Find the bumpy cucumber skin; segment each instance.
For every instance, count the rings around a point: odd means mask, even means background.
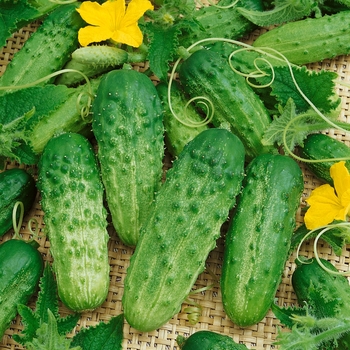
[[[293,159],[286,156],[266,154],[257,157],[249,164],[243,184],[243,190],[238,199],[234,214],[226,235],[221,282],[222,297],[224,309],[231,320],[239,326],[245,327],[253,325],[261,321],[268,311],[277,290],[289,252],[290,243],[295,226],[295,219],[304,185],[302,172],[299,166]]]
[[[234,342],[232,338],[228,336],[214,332],[213,331],[202,331],[198,331],[186,338],[178,335],[177,341],[179,346],[181,350],[244,350],[248,348],[245,345]]]
[[[31,83],[52,73],[61,69],[68,60],[70,55],[78,46],[77,32],[85,24],[76,10],[78,4],[74,3],[61,6],[57,8],[47,16],[34,34],[25,42],[21,50],[16,53],[3,74],[0,79],[0,87],[14,86]],[[41,84],[48,83],[46,81]],[[5,91],[0,91],[1,94]]]
[[[227,218],[229,210],[235,203],[236,196],[240,190],[244,171],[244,149],[242,143],[235,135],[224,129],[209,129],[202,132],[187,144],[166,175],[166,181],[159,190],[148,220],[141,232],[140,238],[130,262],[124,284],[124,294],[122,300],[125,318],[131,326],[141,331],[152,331],[163,325],[180,310],[182,303],[189,293],[199,274],[204,270],[206,257],[215,246],[217,239],[220,235],[220,227]]]
[[[12,215],[15,204],[18,201],[22,202],[24,207],[24,214],[26,214],[32,207],[36,198],[37,190],[34,178],[25,170],[21,168],[12,168],[4,171],[0,173],[0,236],[4,235],[13,225]],[[17,216],[19,218],[19,210]]]
[[[219,38],[238,39],[249,33],[257,27],[254,24],[248,20],[237,11],[237,7],[240,6],[252,10],[262,10],[262,5],[260,1],[240,0],[237,5],[224,10],[215,6],[204,6],[193,12],[194,24],[183,30],[183,34],[179,40],[182,46],[188,47],[198,41],[203,39],[219,37]],[[218,6],[226,6],[232,3],[224,0],[219,2]]]
[[[66,133],[53,138],[47,143],[39,163],[39,170],[38,187],[42,195],[41,203],[44,213],[45,228],[50,242],[50,249],[53,259],[53,267],[57,280],[59,296],[64,304],[71,309],[78,312],[94,309],[103,303],[107,295],[109,286],[108,235],[106,228],[107,224],[107,212],[103,205],[103,197],[104,193],[95,155],[89,142],[82,135],[71,133]]]
[[[246,82],[244,78],[232,70],[226,60],[218,53],[213,51],[202,49],[195,52],[181,64],[179,75],[180,81],[184,89],[191,98],[202,96],[209,98],[214,106],[214,114],[212,122],[216,127],[223,127],[230,130],[239,137],[245,146],[247,161],[262,153],[277,152],[274,148],[264,146],[261,141],[265,131],[272,121],[267,111],[262,102]]]
[[[150,207],[161,184],[164,152],[164,129],[162,121],[162,106],[155,87],[150,79],[144,74],[135,70],[124,69],[112,71],[106,74],[100,84],[92,106],[93,114],[92,128],[98,144],[98,153],[108,206],[111,214],[113,224],[119,237],[125,245],[135,246],[138,240],[140,227],[148,218]]]
[[[284,24],[261,35],[254,41],[253,46],[259,48],[270,47],[284,55],[291,63],[298,64],[304,64],[321,61],[325,59],[330,59],[340,55],[345,55],[350,53],[350,33],[349,29],[350,23],[350,11],[342,11],[337,14],[329,15],[325,15],[319,18],[309,18]]]
[[[17,315],[17,308],[18,304],[27,304],[30,298],[36,291],[44,266],[43,259],[40,253],[37,249],[39,245],[34,242],[30,243],[21,240],[13,239],[3,242],[0,246],[0,334],[0,340],[9,327],[13,318]]]
[[[350,288],[348,279],[340,275],[333,275],[324,270],[315,259],[309,259],[302,264],[296,260],[297,266],[292,276],[292,285],[297,297],[298,302],[300,306],[304,306],[305,301],[311,307],[315,316],[319,318],[328,317],[348,318],[350,313]],[[338,345],[337,349],[341,350],[350,348],[350,334],[348,332],[338,340]],[[320,258],[321,262],[329,269],[337,272],[335,266],[327,260]]]
[[[168,151],[173,157],[177,157],[183,149],[185,145],[201,132],[208,129],[208,125],[204,125],[196,127],[186,126],[174,117],[170,109],[168,98],[168,84],[161,81],[156,87],[159,96],[162,102],[163,108],[163,122],[165,129],[165,141]],[[199,123],[203,122],[203,118],[190,103],[185,110],[186,103],[188,102],[177,81],[174,81],[171,86],[171,106],[177,117],[185,121],[189,120],[192,122]]]
[[[300,147],[300,156],[306,159],[311,160],[317,160],[339,158],[349,158],[349,160],[345,161],[345,165],[350,172],[350,147],[344,143],[325,134],[312,134],[308,135],[304,141],[303,147]],[[333,185],[333,180],[330,175],[330,167],[338,161],[330,161],[328,162],[314,162],[316,163],[308,162],[305,163],[314,175],[326,182]]]

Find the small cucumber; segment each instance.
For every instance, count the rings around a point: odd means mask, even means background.
[[[165,182],[159,190],[148,219],[141,231],[140,238],[130,262],[124,284],[124,292],[122,300],[125,318],[131,326],[143,332],[152,331],[163,325],[180,310],[182,302],[187,297],[199,274],[204,270],[206,258],[211,250],[215,248],[222,224],[226,221],[229,211],[235,204],[236,196],[240,190],[244,171],[244,149],[240,140],[227,130],[213,128],[202,132],[186,145],[167,173]]]
[[[39,27],[24,44],[22,48],[15,55],[7,66],[5,71],[0,78],[0,87],[16,86],[31,83],[61,69],[68,60],[71,54],[78,46],[77,32],[85,24],[76,10],[78,3],[73,3],[60,6],[50,13]],[[47,81],[41,83],[47,83]]]
[[[138,240],[140,227],[148,218],[150,207],[161,184],[163,172],[164,142],[164,129],[162,121],[162,106],[154,84],[148,76],[135,70],[123,69],[108,72],[103,78],[98,88],[92,107],[93,115],[92,128],[98,144],[98,157],[100,162],[102,178],[105,188],[107,201],[113,224],[119,237],[125,245],[135,246]]]
[[[185,145],[201,132],[208,129],[208,125],[204,125],[196,127],[192,126],[187,126],[175,118],[170,109],[168,98],[168,85],[163,82],[156,85],[157,92],[162,102],[163,108],[163,122],[165,129],[165,142],[170,154],[175,157],[179,155]],[[173,81],[171,88],[171,105],[177,117],[178,117],[182,120],[198,123],[203,122],[203,116],[199,114],[197,110],[191,104],[186,107],[187,99],[180,87],[177,81]]]
[[[44,268],[44,263],[41,254],[38,250],[39,244],[35,241],[27,242],[17,239],[11,239],[4,242],[0,245],[0,334],[0,340],[5,332],[10,326],[12,320],[17,316],[17,304],[27,304],[32,295],[36,292],[38,284]]]
[[[292,285],[298,300],[299,305],[303,307],[306,302],[312,310],[313,314],[316,318],[330,317],[343,318],[349,318],[350,312],[350,288],[348,279],[341,275],[334,275],[323,269],[319,264],[316,259],[308,259],[302,263],[296,261],[297,266],[292,276]],[[338,350],[346,349],[350,349],[350,333],[348,332],[338,340]],[[320,258],[321,263],[330,270],[337,272],[337,270],[332,263],[324,259]]]
[[[246,176],[243,182],[243,190],[239,197],[238,202],[226,235],[221,282],[222,297],[224,309],[230,319],[239,326],[244,327],[254,325],[264,318],[269,309],[279,285],[285,264],[288,258],[292,235],[295,227],[296,215],[304,185],[302,172],[298,164],[291,158],[281,155],[264,154],[257,157],[248,165]]]
[[[34,178],[25,170],[21,168],[11,168],[0,173],[0,236],[4,235],[13,225],[12,215],[15,204],[18,201],[22,202],[24,207],[24,215],[33,207],[37,192],[36,184]],[[19,216],[18,212],[17,219]]]
[[[214,113],[212,122],[214,126],[227,128],[240,138],[245,147],[247,162],[259,154],[271,152],[277,152],[271,147],[267,147],[262,144],[263,134],[272,121],[267,110],[258,96],[246,82],[244,77],[238,74],[232,70],[228,62],[219,53],[204,49],[200,49],[191,54],[186,60],[182,62],[179,72],[179,78],[184,90],[188,93],[191,98],[202,96],[206,97],[213,103]]]
[[[304,141],[303,147],[300,147],[300,157],[310,160],[316,160],[340,158],[349,158],[349,160],[345,161],[345,164],[349,171],[350,171],[350,147],[344,143],[328,135],[319,133],[320,134],[309,134]],[[333,180],[330,175],[330,168],[337,160],[333,161],[321,162],[307,162],[305,163],[314,175],[326,182],[333,185]]]
[[[68,308],[78,312],[94,309],[103,303],[107,295],[109,286],[108,235],[106,228],[107,224],[107,212],[103,205],[103,197],[104,193],[96,158],[91,145],[86,138],[79,134],[65,133],[51,139],[45,147],[39,163],[39,170],[38,187],[42,196],[41,203],[44,213],[44,221],[50,243],[50,249],[53,259],[53,267],[57,280],[59,297]]]
[[[350,11],[340,11],[339,13],[315,18],[308,18],[284,24],[260,35],[252,45],[257,48],[263,48],[268,47],[278,51],[282,54],[292,63],[301,65],[333,58],[340,55],[346,55],[350,53],[350,46],[348,43],[350,40],[350,33],[349,29],[350,23]]]
[[[198,331],[192,334],[186,338],[179,335],[176,340],[181,350],[243,350],[248,349],[245,345],[237,343],[229,336],[210,331],[202,330],[203,331]]]

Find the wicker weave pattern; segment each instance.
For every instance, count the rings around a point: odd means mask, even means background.
[[[199,303],[203,308],[199,321],[195,326],[190,324],[186,315],[183,311],[187,304],[183,304],[182,312],[178,314],[159,330],[147,333],[140,333],[125,323],[123,348],[129,350],[143,349],[172,350],[177,349],[176,342],[177,335],[182,334],[188,335],[199,329],[207,329],[231,336],[235,341],[245,343],[249,349],[263,350],[277,349],[272,344],[276,338],[278,326],[283,328],[270,310],[266,316],[259,324],[245,328],[239,328],[230,321],[223,311],[220,288],[217,283],[213,288],[204,292],[191,295],[191,299]],[[114,229],[110,225],[109,258],[111,269],[110,276],[111,280],[109,292],[106,300],[103,305],[94,311],[83,314],[77,327],[70,336],[81,328],[95,325],[101,321],[108,321],[111,317],[122,313],[121,299],[123,292],[123,282],[133,250],[120,243]],[[213,274],[204,271],[198,279],[194,289],[198,289],[213,283],[220,278],[223,253],[223,239],[219,239],[216,250],[212,251],[207,260],[207,266]],[[0,53],[0,76],[4,71],[8,62],[16,51],[20,49],[24,42],[37,28],[37,22],[20,30],[9,39],[7,45]],[[276,296],[280,305],[291,305],[297,302],[290,281],[291,274],[295,267],[294,263],[295,255],[292,255],[286,265],[281,283]],[[310,65],[313,70],[325,69],[337,72],[342,80],[350,80],[350,63],[347,57],[339,57],[336,59]],[[340,270],[349,270],[349,249],[344,249],[341,257],[335,256],[329,247],[320,243],[319,250],[320,256],[329,260]],[[304,199],[309,195],[311,190],[321,183],[301,164],[304,175],[305,189],[297,217],[297,224],[303,223],[303,208],[305,204]],[[26,226],[29,218],[34,217],[38,220],[38,231],[44,233],[43,213],[40,206],[39,193],[37,200],[31,211],[25,218],[21,232],[25,238],[29,238],[29,232]],[[3,338],[0,343],[0,350],[11,349],[23,349],[10,336],[23,328],[18,316]],[[350,121],[349,107],[350,99],[350,92],[345,88],[337,87],[337,91],[342,99],[342,108],[340,119],[344,121]],[[39,239],[40,251],[48,262],[52,261],[49,250],[50,244],[47,238],[44,236]],[[300,254],[309,257],[313,256],[312,242],[307,242],[302,247]],[[350,134],[337,134],[332,130],[328,130],[330,135],[349,144],[350,140]],[[61,304],[60,312],[63,317],[71,312]],[[0,239],[0,243],[11,238],[13,233],[12,229],[4,237]],[[8,169],[20,165],[10,161],[6,164]],[[260,32],[254,32],[246,41],[252,41]],[[36,167],[25,167],[36,176]],[[36,298],[33,299],[28,306],[34,307]],[[141,64],[134,69],[145,69]]]

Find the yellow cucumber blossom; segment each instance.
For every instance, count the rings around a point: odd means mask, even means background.
[[[311,230],[328,224],[336,220],[346,221],[348,216],[350,213],[350,175],[343,160],[332,165],[330,169],[330,176],[333,178],[334,188],[328,184],[322,185],[312,191],[311,195],[306,201],[310,206],[305,215],[304,219],[306,227]]]
[[[139,47],[143,41],[143,34],[138,25],[138,21],[144,14],[148,10],[153,10],[154,8],[151,2],[147,0],[131,0],[126,9],[125,0],[108,0],[101,4],[96,2],[86,1],[82,2],[81,6],[77,10],[80,15],[89,25],[79,30],[78,37],[79,42],[82,46],[86,46],[90,44],[107,40],[111,40],[116,43],[125,44],[135,47]]]

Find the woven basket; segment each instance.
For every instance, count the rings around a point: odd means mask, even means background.
[[[142,333],[132,328],[125,322],[124,333],[123,349],[130,350],[142,349],[173,350],[178,349],[175,338],[179,335],[189,335],[198,330],[210,330],[231,336],[236,342],[244,343],[250,349],[262,350],[277,349],[273,344],[276,338],[278,329],[283,327],[270,310],[262,321],[251,327],[241,328],[232,323],[223,310],[220,288],[217,284],[212,288],[189,297],[202,306],[202,311],[197,324],[191,325],[183,308],[189,305],[184,302],[181,312],[176,315],[166,324],[158,330],[147,333]],[[121,302],[123,291],[123,282],[133,249],[122,244],[113,228],[109,225],[110,238],[109,243],[110,283],[109,293],[105,302],[94,311],[82,314],[80,321],[69,337],[83,327],[93,326],[102,321],[107,321],[112,317],[118,315],[123,312]],[[8,63],[16,51],[20,50],[24,42],[39,27],[36,22],[15,33],[8,41],[6,46],[0,52],[0,76],[4,71]],[[211,284],[220,279],[223,253],[223,238],[218,240],[217,247],[210,254],[207,260],[207,265],[217,278],[205,271],[199,277],[193,289],[198,289]],[[290,280],[295,267],[294,261],[296,257],[293,253],[286,264],[282,280],[276,295],[279,305],[291,306],[296,304],[296,298]],[[335,59],[309,65],[310,69],[317,70],[324,69],[337,72],[342,80],[350,80],[350,63],[347,57],[339,57]],[[319,246],[319,256],[331,261],[339,270],[349,270],[349,249],[344,248],[342,256],[338,257],[333,253],[330,247],[320,241]],[[309,196],[310,191],[321,184],[301,163],[304,176],[305,187],[296,219],[299,226],[303,221],[303,209],[305,205],[304,199]],[[6,332],[0,343],[0,350],[9,349],[24,349],[12,339],[12,335],[21,331],[23,327],[20,321],[20,317],[17,317]],[[24,219],[21,233],[25,239],[30,237],[26,222],[33,217],[37,218],[39,231],[44,230],[43,215],[40,205],[39,193],[36,202],[32,209]],[[339,118],[345,122],[350,118],[349,110],[350,94],[348,89],[337,87],[337,93],[342,97],[342,110]],[[49,251],[50,244],[46,236],[38,239],[40,245],[39,249],[46,261],[51,262],[52,258]],[[299,254],[308,257],[313,257],[312,241],[303,244]],[[348,144],[350,140],[350,134],[337,133],[331,129],[326,133]],[[251,42],[262,32],[256,31],[243,41]],[[0,243],[12,238],[13,230],[11,230],[0,239]],[[64,306],[60,305],[60,316],[65,316],[71,312]],[[5,168],[23,167],[16,163],[8,161]],[[30,172],[36,177],[37,173],[36,167],[24,167]],[[171,165],[169,157],[165,160],[165,169]],[[30,308],[35,306],[36,296],[29,303]],[[147,68],[143,64],[134,68],[141,70]]]

